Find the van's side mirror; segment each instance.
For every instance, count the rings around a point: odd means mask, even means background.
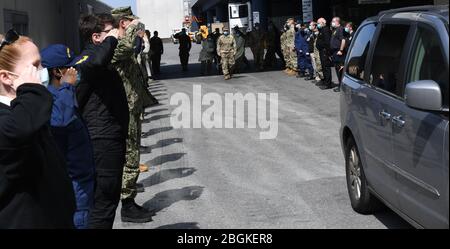
[[[442,111],[442,94],[440,86],[436,82],[432,80],[421,80],[423,81],[418,81],[407,84],[405,92],[406,103],[409,107],[422,110],[429,111]]]

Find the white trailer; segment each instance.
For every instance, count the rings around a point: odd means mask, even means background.
[[[232,29],[237,26],[244,32],[248,32],[252,31],[253,27],[253,19],[251,2],[249,1],[230,1],[229,6],[228,4],[229,18],[229,23],[230,29]]]

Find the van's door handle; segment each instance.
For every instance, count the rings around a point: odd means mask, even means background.
[[[387,121],[391,120],[392,116],[391,114],[386,112],[387,111],[381,111],[379,114],[380,117]]]
[[[397,117],[393,117],[392,120],[393,123],[400,128],[403,128],[405,126],[406,122],[407,121],[404,121],[402,116],[395,116]]]

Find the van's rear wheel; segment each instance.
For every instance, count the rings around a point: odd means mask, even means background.
[[[361,158],[356,144],[352,137],[347,141],[346,152],[346,170],[347,186],[351,202],[352,208],[357,212],[361,214],[372,214],[380,208],[381,204],[377,198],[371,194],[368,187],[368,183],[363,170]]]

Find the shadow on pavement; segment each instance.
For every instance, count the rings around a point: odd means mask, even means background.
[[[174,153],[172,154],[165,155],[159,156],[157,157],[152,160],[148,161],[146,164],[154,167],[156,166],[160,166],[166,163],[170,162],[174,162],[179,160],[183,158],[186,154],[187,153]]]
[[[156,121],[167,118],[170,118],[171,116],[170,114],[166,114],[164,115],[156,115],[150,118],[145,119],[143,120],[143,124],[147,124],[151,122]],[[157,100],[161,101],[160,99]]]
[[[157,109],[146,112],[145,111],[145,116],[146,116],[162,112],[167,111],[169,111],[169,109],[165,108],[161,109]]]
[[[201,229],[198,224],[199,223],[192,222],[190,223],[179,223],[167,225],[161,226],[154,229],[170,229],[187,230],[192,230]]]
[[[198,170],[194,168],[180,168],[176,169],[166,169],[154,174],[147,178],[139,182],[144,185],[145,188],[160,184],[161,183],[174,179],[184,178],[190,176]]]
[[[166,139],[158,141],[155,145],[147,146],[142,146],[141,149],[141,154],[151,154],[151,152],[155,149],[167,147],[174,144],[183,143],[183,139],[181,138],[174,138],[170,139]]]
[[[170,131],[174,130],[174,128],[172,127],[165,127],[161,128],[158,128],[152,129],[147,132],[145,132],[142,134],[142,138],[144,138],[144,139],[157,134]]]
[[[150,210],[152,210],[156,213],[169,207],[173,204],[182,201],[191,201],[199,198],[203,194],[204,187],[198,186],[191,186],[180,189],[177,189],[164,191],[155,195],[152,199],[144,203],[144,207]]]
[[[168,65],[161,67],[162,74],[159,76],[158,80],[169,80],[173,79],[192,78],[199,77],[214,76],[223,75],[215,68],[214,64],[211,74],[207,75],[201,75],[201,63],[192,63],[194,64],[189,64],[188,68],[189,70],[185,72],[182,71],[181,65],[177,64]],[[238,75],[244,73],[257,73],[258,71],[254,69],[253,60],[249,60],[251,67],[250,69],[243,70],[235,75]],[[283,69],[278,65],[274,67],[267,69],[263,71],[279,71]],[[234,78],[240,78],[239,76]]]

